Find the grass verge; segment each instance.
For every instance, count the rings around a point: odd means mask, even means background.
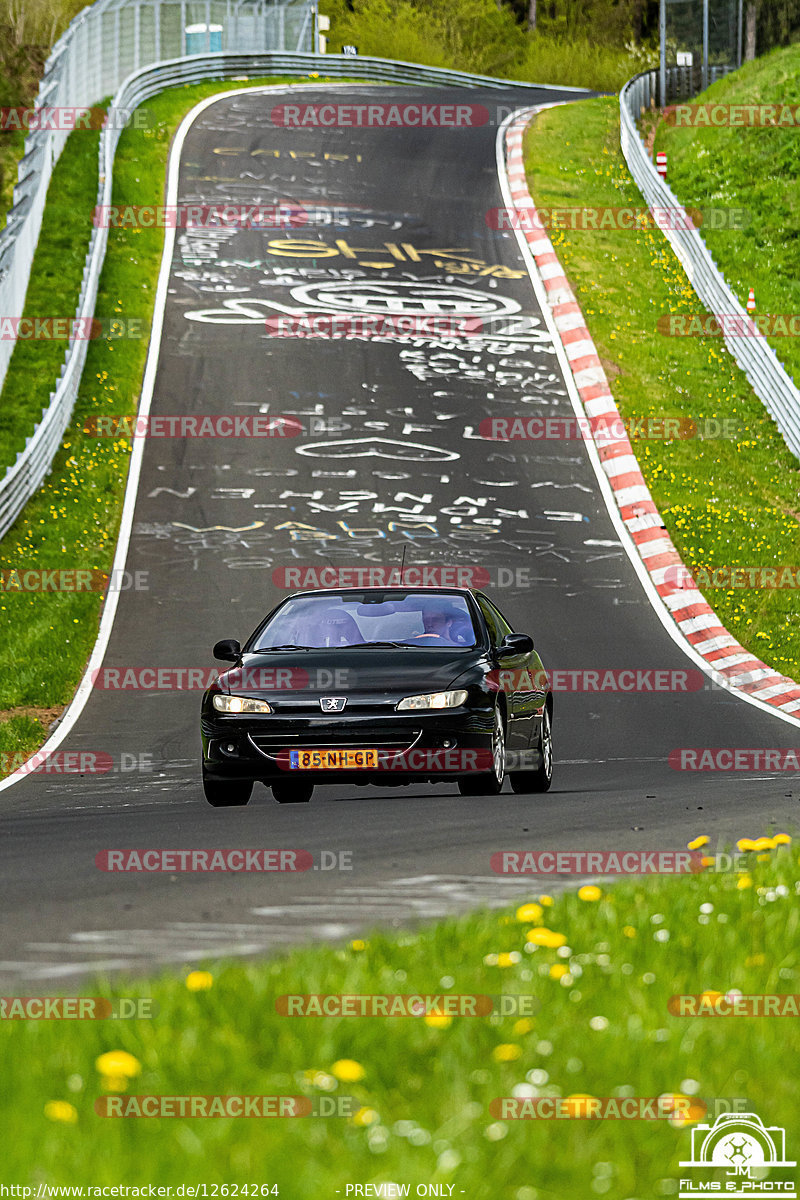
[[[91,235],[93,212],[97,199],[99,131],[80,131],[69,137],[51,178],[42,224],[26,296],[23,317],[28,318],[74,318],[80,295],[83,269]],[[67,350],[68,338],[20,340],[16,342],[7,374],[0,395],[0,473],[12,465],[48,404]]]
[[[584,313],[623,419],[671,417],[699,422],[727,418],[735,421],[736,439],[639,440],[634,445],[644,476],[678,551],[691,572],[723,566],[772,566],[800,562],[800,468],[747,381],[719,340],[664,336],[656,330],[659,317],[674,312],[700,311],[701,306],[663,235],[658,230],[554,230],[550,236]],[[601,98],[543,112],[528,132],[525,145],[527,175],[532,196],[540,208],[643,206],[642,198],[628,172],[619,147],[617,98]],[[779,671],[800,679],[800,618],[793,590],[730,590],[702,588],[728,629],[744,646]]]
[[[18,1135],[3,1149],[8,1177],[23,1183],[116,1184],[270,1184],[288,1198],[341,1194],[345,1183],[417,1183],[446,1185],[440,1193],[512,1200],[552,1200],[595,1194],[614,1200],[635,1200],[675,1194],[690,1150],[689,1125],[734,1105],[790,1130],[799,1100],[796,1073],[785,1069],[797,1023],[774,1016],[672,1016],[669,997],[736,990],[750,995],[797,992],[799,871],[796,848],[771,842],[773,851],[746,854],[745,872],[638,878],[604,891],[594,885],[552,897],[532,895],[529,904],[506,914],[480,912],[400,934],[378,932],[343,947],[316,946],[264,964],[209,964],[186,975],[95,986],[87,994],[155,1000],[157,1014],[151,1020],[0,1021],[6,1074],[0,1107],[6,1120],[22,1118]],[[350,1099],[350,1115],[324,1119],[108,1118],[95,1112],[99,1096],[288,1095]],[[490,1016],[360,1017],[279,1015],[278,996],[320,994],[492,996],[495,1010]],[[498,1119],[493,1099],[680,1096],[688,1111],[685,1120]]]
[[[115,340],[103,337],[90,342],[73,419],[47,479],[0,545],[0,571],[81,568],[109,572],[114,556],[130,450],[128,440],[95,438],[82,433],[88,418],[104,413],[135,413],[147,350],[147,337]],[[49,727],[73,695],[96,638],[102,597],[99,592],[30,592],[0,590],[0,640],[7,648],[7,668],[0,683],[0,775],[5,775],[42,743]],[[39,315],[75,313],[85,244],[82,212],[89,224],[96,197],[96,144],[92,134],[76,132],[68,139],[61,182],[73,203],[85,206],[65,220],[65,209],[47,219],[51,234],[37,252],[26,311],[33,312],[34,295]],[[168,90],[147,102],[150,120],[146,129],[127,128],[120,141],[114,171],[113,204],[159,204],[163,198],[170,137],[187,111],[203,98],[232,88],[298,81],[284,77],[228,83],[215,81]],[[97,316],[122,316],[150,330],[164,230],[111,228],[96,306]],[[51,361],[55,344],[38,341],[24,345],[25,369],[18,372],[17,349],[3,396],[3,412],[11,401],[25,407],[31,425],[46,404],[58,370],[59,354]],[[78,246],[68,269],[58,269],[67,228]],[[35,373],[28,351],[50,364]]]
[[[686,206],[743,209],[748,215],[741,229],[703,228],[703,238],[727,281],[744,306],[751,286],[755,291],[758,314],[800,314],[800,145],[796,126],[758,127],[675,127],[662,122],[656,133],[655,148],[668,153],[668,184]],[[759,58],[711,87],[691,101],[691,105],[774,105],[794,113],[800,103],[800,46],[794,45]],[[796,335],[768,338],[788,372],[800,383],[800,340]]]

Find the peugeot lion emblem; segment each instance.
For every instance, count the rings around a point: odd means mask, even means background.
[[[344,709],[346,702],[346,698],[342,697],[324,697],[320,699],[320,705],[323,712],[340,712]]]

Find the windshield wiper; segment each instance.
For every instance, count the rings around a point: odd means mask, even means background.
[[[349,648],[407,648],[407,644],[395,641],[384,640],[365,642],[352,644]]]
[[[260,646],[253,652],[258,653],[263,653],[269,651],[284,651],[307,650],[312,649],[313,647],[291,644],[282,644],[275,646]]]

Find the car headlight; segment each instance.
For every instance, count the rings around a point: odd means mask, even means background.
[[[441,709],[457,707],[465,703],[468,695],[467,690],[453,690],[449,691],[406,697],[397,704],[397,710],[420,710]]]
[[[222,694],[215,694],[213,698],[213,707],[218,711],[226,713],[244,714],[253,713],[272,713],[272,709],[266,701],[257,699],[239,696]]]

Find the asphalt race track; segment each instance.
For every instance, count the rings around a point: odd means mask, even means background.
[[[220,98],[197,117],[182,147],[179,202],[265,204],[282,199],[306,207],[311,223],[285,230],[181,230],[175,242],[152,415],[296,415],[304,429],[297,437],[149,439],[146,444],[127,569],[147,573],[148,590],[123,592],[104,665],[108,668],[214,668],[210,650],[217,638],[245,637],[281,595],[281,569],[400,564],[444,564],[489,570],[488,591],[518,630],[531,633],[548,669],[696,670],[657,619],[616,533],[582,444],[576,441],[488,442],[477,433],[481,420],[495,415],[572,415],[566,388],[514,235],[489,228],[484,214],[503,204],[497,178],[495,104],[512,107],[514,94],[353,86],[292,92],[294,104],[343,98],[484,104],[493,120],[476,128],[292,128],[275,125],[269,115],[286,94],[251,92]],[[0,963],[3,990],[21,992],[34,979],[66,987],[93,969],[140,969],[225,954],[252,955],[315,937],[347,937],[371,925],[431,917],[529,891],[529,881],[493,875],[489,855],[500,849],[681,849],[697,833],[728,839],[796,825],[798,792],[786,776],[673,771],[667,757],[679,747],[797,747],[798,728],[709,686],[691,692],[559,693],[555,696],[556,783],[544,797],[465,798],[452,787],[318,789],[310,805],[278,806],[259,785],[247,809],[212,810],[199,785],[199,690],[97,687],[61,750],[110,753],[116,766],[106,775],[33,775],[0,795],[0,900],[4,914]],[[265,319],[289,312],[407,313],[421,304],[431,313],[469,312],[506,321],[504,333],[447,339],[321,339],[272,336]],[[94,865],[102,849],[123,848],[300,847],[338,868],[300,874],[111,874]]]

